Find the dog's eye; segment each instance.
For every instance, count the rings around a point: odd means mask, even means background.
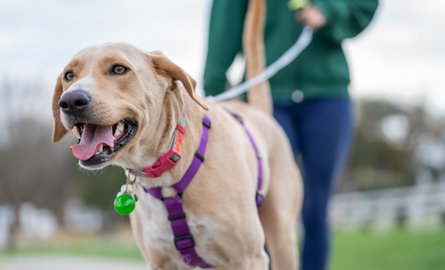
[[[67,72],[64,77],[65,81],[70,82],[68,81],[72,81],[74,77],[74,74],[71,72]]]
[[[113,68],[113,73],[118,74],[124,74],[127,70],[128,69],[123,66],[118,65]]]

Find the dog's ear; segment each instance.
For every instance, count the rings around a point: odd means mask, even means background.
[[[192,99],[202,107],[203,109],[208,110],[208,108],[203,102],[195,93],[196,81],[192,78],[182,69],[178,66],[172,62],[160,52],[153,52],[149,54],[149,55],[155,69],[161,75],[165,75],[169,76],[172,80],[172,90],[176,89],[176,85],[173,81],[179,80],[182,82],[186,90]]]
[[[54,119],[53,134],[52,139],[54,143],[58,142],[59,141],[65,136],[68,131],[64,126],[61,121],[60,110],[58,103],[61,96],[63,92],[62,79],[63,73],[61,73],[58,77],[53,97],[52,106],[53,117]]]

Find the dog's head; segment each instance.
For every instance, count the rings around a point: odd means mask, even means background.
[[[71,129],[80,139],[79,144],[71,148],[74,155],[80,160],[79,164],[86,169],[100,169],[112,163],[123,153],[137,143],[139,137],[155,127],[161,114],[166,94],[171,90],[176,89],[175,80],[181,81],[190,97],[205,109],[208,109],[194,93],[196,83],[189,75],[159,52],[147,53],[129,44],[123,43],[108,43],[103,45],[86,48],[75,55],[58,78],[53,98],[52,107],[54,118],[53,142],[58,142]]]

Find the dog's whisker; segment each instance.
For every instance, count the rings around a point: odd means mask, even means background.
[[[66,152],[66,151],[70,145],[70,143],[73,139],[75,136],[75,134],[72,134],[71,138],[67,141],[67,143],[64,148],[64,152]]]

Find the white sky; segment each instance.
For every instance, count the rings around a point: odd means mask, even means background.
[[[350,88],[354,96],[361,97],[365,96],[389,98],[395,100],[412,102],[423,98],[429,103],[432,110],[445,114],[445,33],[445,0],[440,0],[383,0],[374,21],[371,26],[357,38],[347,41],[343,44],[349,60],[353,81]]]
[[[135,0],[123,1],[111,0],[105,1],[16,0],[12,1],[0,1],[0,78],[13,77],[17,79],[40,78],[48,85],[49,101],[57,75],[69,61],[75,53],[87,46],[113,41],[123,41],[131,43],[145,50],[160,50],[194,77],[200,83],[202,79],[206,50],[207,27],[211,0]],[[352,77],[351,92],[354,97],[382,97],[405,102],[410,102],[422,99],[427,101],[434,112],[445,115],[445,0],[381,0],[378,12],[371,26],[357,38],[346,41],[344,45],[350,65]]]

